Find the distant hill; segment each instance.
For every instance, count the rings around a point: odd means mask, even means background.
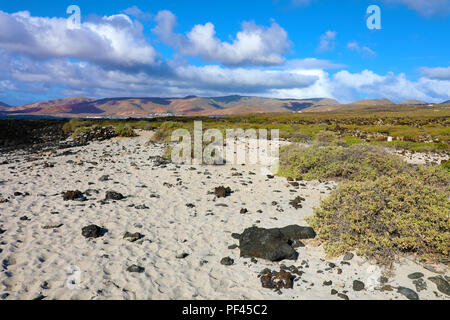
[[[448,100],[441,103],[442,104],[450,104],[450,100]]]
[[[395,105],[395,103],[388,99],[363,99],[365,100],[360,100],[352,103],[349,105],[366,106],[385,105]]]
[[[0,102],[0,111],[2,111],[6,110],[10,108],[10,106],[2,102]]]
[[[64,117],[72,118],[77,117],[146,117],[156,115],[188,115],[192,116],[211,115],[227,115],[276,112],[298,112],[310,107],[325,105],[339,105],[338,100],[317,98],[311,99],[278,99],[233,95],[221,97],[204,97],[190,96],[183,98],[161,98],[157,97],[139,98],[109,98],[97,100],[81,97],[68,98],[46,101],[42,101],[22,106],[12,107],[1,113],[8,115],[30,115]]]
[[[384,109],[398,106],[395,103],[388,99],[365,99],[361,100],[349,104],[329,105],[317,105],[307,108],[302,112],[325,112],[346,111],[370,110],[382,108]]]
[[[404,100],[404,101],[397,103],[400,105],[427,105],[427,102],[426,102],[419,100]]]

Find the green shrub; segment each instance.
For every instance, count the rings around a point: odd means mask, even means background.
[[[445,170],[450,173],[450,160],[445,160],[441,162],[440,166]]]
[[[280,149],[280,168],[279,175],[292,178],[299,178],[304,180],[325,179],[330,179],[373,180],[382,175],[396,175],[406,170],[407,164],[398,156],[387,153],[383,148],[367,144],[354,144],[349,147],[335,146],[325,146],[313,145],[309,147],[303,147],[296,145],[291,145],[285,146]]]
[[[120,125],[115,128],[116,133],[121,137],[133,137],[137,136],[137,135],[134,130],[130,125]]]
[[[84,128],[89,127],[93,125],[93,122],[88,120],[72,119],[71,119],[63,125],[62,130],[67,133],[71,132],[75,132],[78,128]]]
[[[92,128],[93,127],[85,126],[80,126],[82,127],[78,127],[74,128],[74,130],[72,134],[72,137],[76,137],[91,130]]]
[[[394,258],[395,254],[410,252],[429,257],[442,256],[448,256],[450,247],[450,205],[448,193],[442,192],[436,188],[424,182],[425,177],[418,175],[414,176],[405,173],[394,177],[382,176],[374,181],[348,181],[344,183],[320,204],[320,208],[316,208],[314,216],[307,218],[308,223],[313,227],[324,244],[324,249],[329,256],[336,256],[355,249],[357,253],[369,257],[374,257],[383,262],[390,261]]]

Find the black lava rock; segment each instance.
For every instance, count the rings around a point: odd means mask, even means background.
[[[354,280],[353,283],[353,290],[356,291],[360,291],[364,289],[365,285],[364,283],[358,280]]]
[[[106,193],[105,200],[123,200],[125,197],[120,193],[113,191],[109,191],[107,192]]]
[[[265,229],[256,227],[252,227],[247,229],[240,235],[239,242],[240,253],[241,257],[253,257],[262,258],[271,261],[280,261],[285,259],[296,260],[298,254],[289,243],[289,238],[284,235],[279,229]]]
[[[228,266],[230,266],[234,264],[234,260],[229,257],[224,257],[226,258],[221,259],[220,263],[223,265]]]
[[[397,292],[403,295],[409,299],[410,300],[419,300],[419,296],[418,295],[414,290],[404,287],[398,287],[398,291]]]
[[[127,268],[127,270],[128,272],[133,273],[143,273],[145,270],[145,268],[140,266],[134,265],[133,265]]]
[[[83,227],[82,230],[82,235],[86,238],[97,238],[102,236],[103,230],[101,227],[94,225],[88,225],[90,226]]]

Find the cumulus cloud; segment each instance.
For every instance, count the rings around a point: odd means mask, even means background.
[[[287,61],[283,67],[286,69],[303,69],[307,70],[312,69],[338,69],[345,68],[346,66],[342,64],[335,63],[331,61],[322,59],[312,58],[307,58],[303,59],[294,59]]]
[[[365,57],[372,57],[376,56],[376,52],[366,46],[359,46],[358,42],[348,42],[347,47],[349,50],[354,51],[355,51],[362,54]]]
[[[388,3],[396,3],[403,4],[407,6],[411,9],[417,11],[421,16],[429,17],[435,15],[448,15],[450,12],[450,0],[382,0],[383,2]]]
[[[153,47],[146,41],[142,34],[141,26],[134,24],[127,15],[122,14],[105,17],[82,23],[78,29],[70,28],[66,19],[60,18],[32,17],[28,11],[10,14],[0,11],[0,49],[17,54],[24,54],[38,59],[59,58],[70,58],[91,61],[105,65],[129,67],[140,65],[156,64],[157,60],[157,54]]]
[[[337,73],[333,76],[333,95],[342,101],[347,102],[352,101],[362,94],[374,98],[387,98],[396,102],[407,99],[412,99],[423,100],[429,102],[441,102],[450,98],[450,81],[442,81],[425,78],[421,78],[416,81],[412,81],[407,79],[405,74],[401,73],[397,75],[391,72],[384,75],[380,75],[368,70],[364,70],[358,73],[351,73],[344,70]]]
[[[337,34],[337,32],[333,31],[327,31],[326,33],[321,36],[320,41],[319,47],[316,49],[320,52],[324,52],[333,50],[335,45],[335,41]]]
[[[171,12],[166,10],[158,12],[155,19],[157,26],[152,30],[159,38],[164,43],[176,49],[183,55],[187,56],[200,57],[208,62],[218,62],[224,65],[278,65],[284,63],[285,59],[282,55],[289,51],[291,44],[288,38],[288,34],[283,28],[273,21],[269,27],[257,25],[253,22],[242,22],[242,30],[237,33],[232,42],[228,42],[222,41],[216,37],[215,26],[211,23],[201,24],[195,25],[186,35],[174,33],[174,29],[176,25],[176,16]]]
[[[244,23],[241,30],[231,42],[221,42],[215,35],[214,25],[210,23],[196,26],[185,34],[174,33],[177,18],[169,11],[160,11],[156,17],[156,26],[153,30],[162,41],[172,46],[184,55],[199,56],[208,61],[219,62],[223,65],[207,65],[193,66],[183,60],[166,60],[155,51],[142,32],[142,26],[125,14],[94,18],[82,23],[79,29],[67,29],[67,19],[34,17],[27,12],[9,14],[0,11],[0,99],[11,104],[27,102],[51,96],[86,96],[95,98],[129,96],[184,96],[188,95],[213,96],[232,94],[253,95],[284,98],[300,98],[323,97],[335,98],[342,102],[350,102],[362,96],[373,97],[386,97],[394,101],[414,99],[436,102],[450,99],[449,68],[421,68],[422,77],[415,81],[408,80],[404,74],[389,73],[381,75],[369,70],[353,73],[346,70],[330,71],[347,67],[328,60],[313,58],[297,59],[284,62],[282,54],[289,49],[289,40],[284,30],[274,22],[268,27],[262,27],[250,22]],[[355,43],[349,43],[348,49],[364,52],[364,48]],[[326,41],[334,41],[336,35],[332,30],[324,34]],[[329,49],[333,44],[327,43]]]
[[[184,96],[193,94],[202,95],[247,94],[268,95],[275,90],[294,88],[304,88],[312,85],[319,79],[314,75],[306,73],[291,72],[287,70],[275,70],[263,68],[256,69],[238,68],[227,68],[215,65],[197,66],[169,63],[161,69],[143,69],[133,72],[126,70],[107,70],[97,65],[88,62],[72,61],[65,59],[56,59],[41,61],[30,58],[23,58],[19,59],[4,53],[0,55],[4,64],[0,70],[0,74],[5,74],[12,84],[16,83],[21,84],[20,91],[32,91],[36,83],[43,84],[48,88],[40,87],[43,92],[48,91],[57,86],[62,94],[69,95],[84,95],[94,97],[138,96]]]
[[[150,20],[152,17],[153,16],[149,13],[144,12],[138,7],[134,5],[135,6],[130,7],[125,10],[124,11],[125,14],[144,20]]]
[[[420,71],[424,77],[431,79],[444,80],[450,80],[450,67],[439,67],[435,68],[421,67]]]

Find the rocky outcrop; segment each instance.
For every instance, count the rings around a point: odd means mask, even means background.
[[[314,238],[316,234],[312,228],[293,225],[282,228],[266,229],[255,227],[247,228],[239,237],[239,241],[240,255],[243,257],[253,257],[265,259],[271,261],[292,260],[296,260],[298,255],[292,246],[296,240]]]
[[[108,140],[112,138],[117,137],[118,135],[113,127],[92,127],[90,130],[80,133],[73,138],[73,142],[77,145],[85,145],[93,141],[101,141]]]

